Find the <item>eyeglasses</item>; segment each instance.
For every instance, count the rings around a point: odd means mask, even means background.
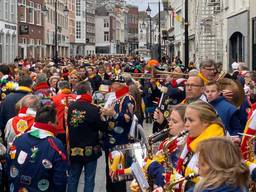
[[[185,87],[192,87],[190,88],[195,87],[202,87],[202,85],[190,84],[185,84]]]

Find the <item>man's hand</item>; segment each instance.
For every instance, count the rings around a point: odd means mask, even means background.
[[[225,99],[229,100],[227,101],[232,101],[234,94],[231,90],[225,89],[221,91],[223,92],[222,93]]]
[[[114,105],[112,105],[108,108],[102,108],[101,110],[101,114],[105,116],[108,116],[113,117],[116,113],[115,108],[114,110]]]
[[[164,121],[164,116],[162,112],[158,109],[157,108],[154,112],[154,116],[153,116],[155,121],[159,123],[160,124],[162,124]]]

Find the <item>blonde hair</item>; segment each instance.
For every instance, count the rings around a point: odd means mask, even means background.
[[[201,121],[210,124],[217,124],[222,127],[223,127],[224,130],[224,126],[219,116],[215,110],[211,105],[206,102],[202,101],[196,101],[191,103],[186,107],[189,107],[195,110],[199,113],[199,117]]]
[[[194,192],[198,192],[202,191],[206,189],[214,189],[219,187],[224,184],[234,187],[240,187],[241,189],[246,186],[249,179],[249,170],[247,166],[242,162],[242,158],[241,153],[239,147],[234,144],[231,140],[224,137],[217,137],[202,141],[198,146],[197,151],[200,157],[209,167],[209,171],[207,175],[195,186]]]
[[[15,108],[17,112],[23,107],[32,108],[36,110],[37,111],[40,107],[40,100],[38,96],[30,94],[26,95],[22,98],[16,103]]]

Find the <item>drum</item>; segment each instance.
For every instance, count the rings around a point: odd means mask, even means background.
[[[133,178],[132,172],[130,167],[134,161],[137,161],[142,170],[145,157],[146,159],[147,152],[146,147],[144,144],[138,143],[135,143],[131,144],[119,145],[113,148],[108,157],[109,169],[110,174],[113,182],[126,181],[131,181]]]

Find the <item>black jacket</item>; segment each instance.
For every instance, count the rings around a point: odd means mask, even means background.
[[[105,122],[101,121],[98,107],[85,101],[78,100],[73,102],[69,105],[67,121],[68,123],[69,134],[70,144],[70,158],[71,162],[73,161],[80,162],[82,161],[86,162],[94,160],[101,156],[101,150],[99,142],[99,130],[105,130],[106,126]]]
[[[26,95],[32,92],[22,91],[16,91],[12,93],[11,93],[8,95],[6,97],[2,103],[1,102],[0,111],[0,126],[2,131],[3,131],[8,120],[13,117],[17,115],[18,111],[17,112],[15,106],[18,101]]]

